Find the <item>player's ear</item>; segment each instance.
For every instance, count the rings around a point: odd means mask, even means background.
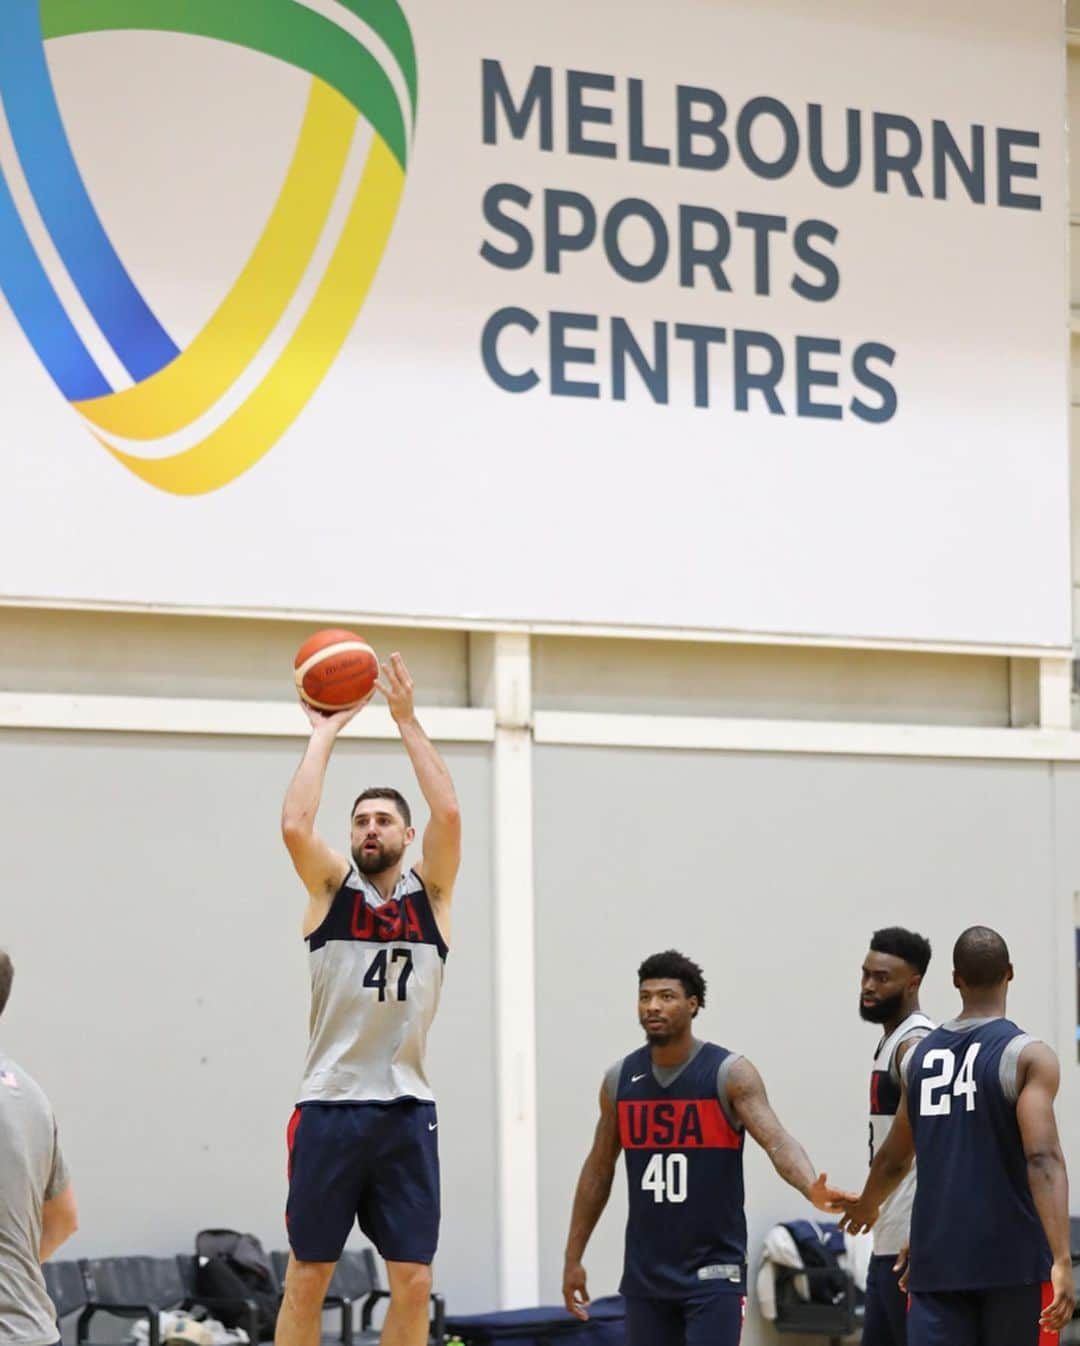
[[[406,828],[405,837],[406,846],[412,844],[416,836],[416,831],[415,827],[410,826]]]

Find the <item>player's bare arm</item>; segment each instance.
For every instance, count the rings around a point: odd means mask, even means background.
[[[1041,1316],[1040,1323],[1047,1332],[1060,1332],[1071,1318],[1077,1300],[1071,1262],[1067,1173],[1054,1113],[1054,1104],[1060,1081],[1060,1067],[1055,1053],[1044,1043],[1034,1042],[1023,1049],[1018,1064],[1017,1118],[1023,1143],[1032,1197],[1049,1244],[1053,1261],[1051,1273],[1053,1300]]]
[[[39,1260],[43,1263],[49,1259],[65,1241],[75,1233],[78,1227],[77,1205],[73,1186],[69,1183],[62,1191],[42,1204],[42,1221]]]
[[[745,1058],[741,1058],[732,1066],[728,1080],[728,1100],[736,1115],[752,1138],[765,1150],[779,1176],[802,1194],[819,1210],[833,1212],[844,1208],[851,1195],[829,1187],[826,1174],[817,1174],[804,1148],[783,1126],[769,1102],[763,1080],[756,1068]]]
[[[386,700],[401,737],[429,811],[429,821],[423,837],[420,872],[442,935],[449,943],[450,929],[450,905],[461,858],[461,821],[459,805],[450,772],[415,716],[413,681],[400,654],[396,652],[381,665],[383,677],[375,684]]]
[[[296,871],[310,896],[302,930],[305,936],[315,930],[325,917],[333,897],[349,869],[346,858],[332,849],[316,831],[315,825],[327,768],[338,734],[358,711],[358,707],[327,716],[302,702],[302,707],[311,725],[311,734],[301,762],[287,790],[282,812],[282,835]]]
[[[587,1320],[589,1300],[585,1270],[582,1261],[587,1244],[609,1198],[621,1145],[615,1108],[605,1088],[600,1089],[600,1113],[591,1150],[582,1168],[575,1194],[564,1259],[563,1294],[566,1308],[582,1321]]]
[[[877,1220],[881,1205],[899,1185],[908,1172],[914,1159],[915,1148],[908,1107],[907,1084],[902,1086],[899,1106],[886,1140],[874,1158],[864,1189],[860,1196],[848,1205],[840,1222],[842,1228],[853,1234],[869,1230]]]

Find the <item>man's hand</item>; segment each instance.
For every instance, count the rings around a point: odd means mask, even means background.
[[[587,1321],[589,1316],[587,1309],[590,1301],[587,1289],[586,1273],[582,1263],[567,1263],[564,1268],[563,1285],[563,1296],[566,1309],[581,1321]]]
[[[413,682],[400,653],[395,651],[381,667],[385,682],[381,679],[376,682],[376,686],[387,702],[392,717],[399,725],[414,718]]]
[[[893,1267],[894,1272],[899,1273],[898,1286],[902,1293],[908,1294],[910,1271],[910,1244],[904,1243]]]
[[[826,1173],[820,1173],[806,1192],[806,1197],[817,1209],[827,1213],[838,1213],[844,1211],[858,1199],[854,1194],[829,1187]]]
[[[866,1201],[864,1192],[862,1196],[849,1200],[843,1205],[844,1213],[839,1223],[841,1230],[854,1235],[869,1231],[877,1221],[880,1209]]]
[[[1076,1305],[1076,1290],[1071,1260],[1055,1261],[1051,1270],[1052,1302],[1042,1313],[1039,1321],[1041,1329],[1048,1333],[1056,1333],[1061,1331],[1071,1319]]]
[[[324,733],[335,738],[345,726],[356,716],[366,703],[333,713],[322,711],[312,706],[301,697],[300,704],[314,731]]]

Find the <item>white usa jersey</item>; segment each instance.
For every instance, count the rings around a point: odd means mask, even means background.
[[[875,1053],[870,1086],[870,1158],[871,1162],[889,1133],[901,1099],[901,1083],[896,1061],[897,1050],[904,1041],[924,1038],[936,1025],[922,1012],[915,1012],[903,1020],[890,1034],[883,1038]],[[890,1197],[882,1204],[878,1220],[873,1230],[873,1250],[875,1256],[896,1256],[908,1241],[916,1181],[915,1164]]]

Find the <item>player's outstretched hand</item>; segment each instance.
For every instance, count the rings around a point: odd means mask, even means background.
[[[849,1206],[858,1199],[854,1194],[829,1187],[826,1173],[820,1173],[806,1193],[807,1197],[816,1208],[826,1213],[839,1213],[847,1210]]]
[[[564,1304],[567,1310],[581,1321],[587,1321],[589,1316],[587,1311],[590,1301],[587,1289],[586,1273],[582,1263],[567,1263],[564,1268],[563,1285]]]
[[[336,736],[359,712],[362,706],[354,706],[344,710],[331,713],[319,710],[300,698],[300,704],[313,729]]]
[[[869,1231],[878,1219],[879,1209],[870,1205],[861,1196],[847,1199],[841,1206],[843,1213],[839,1222],[840,1229],[853,1235]]]
[[[910,1274],[910,1245],[905,1243],[902,1248],[893,1267],[894,1272],[899,1273],[898,1286],[902,1293],[907,1294]]]
[[[1053,1298],[1049,1306],[1042,1312],[1039,1322],[1043,1331],[1049,1333],[1057,1333],[1063,1330],[1072,1317],[1076,1304],[1076,1291],[1071,1261],[1054,1262],[1051,1272],[1051,1284],[1053,1291]]]
[[[414,715],[413,682],[400,653],[394,651],[389,659],[381,664],[383,677],[375,685],[386,700],[393,719],[398,723],[411,719]]]

